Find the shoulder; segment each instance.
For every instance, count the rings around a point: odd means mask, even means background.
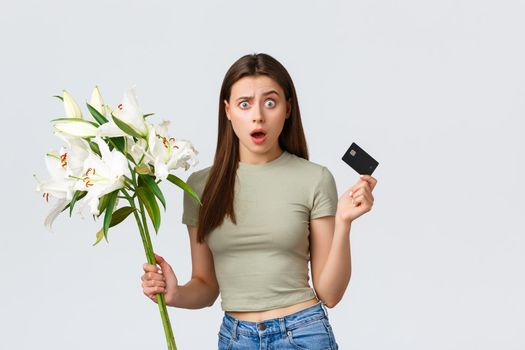
[[[289,164],[295,169],[297,173],[301,174],[301,177],[305,177],[311,181],[318,183],[319,182],[328,179],[333,179],[333,175],[327,167],[323,165],[300,157],[290,153],[290,160]]]
[[[211,169],[211,166],[195,171],[191,174],[190,175],[186,181],[186,183],[196,191],[196,192],[201,193],[204,188],[205,185],[209,174]]]

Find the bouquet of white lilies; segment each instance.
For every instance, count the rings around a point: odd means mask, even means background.
[[[57,202],[44,221],[47,229],[52,230],[52,223],[60,213],[69,208],[70,217],[75,206],[81,215],[87,205],[95,219],[104,214],[102,226],[97,233],[94,245],[107,238],[109,228],[120,223],[130,215],[134,215],[143,243],[148,263],[156,264],[148,228],[147,215],[157,233],[160,227],[161,217],[158,201],[166,210],[166,202],[159,185],[160,181],[167,180],[185,190],[200,203],[199,197],[187,184],[169,171],[179,168],[187,169],[197,164],[197,152],[189,141],[176,139],[168,135],[169,121],[165,120],[155,127],[145,119],[152,114],[143,114],[140,108],[133,88],[129,89],[120,104],[114,109],[103,103],[98,87],[94,87],[87,109],[94,120],[85,120],[78,105],[68,91],[63,91],[63,96],[55,96],[63,101],[66,117],[52,120],[55,129],[54,133],[66,144],[58,151],[49,151],[45,157],[46,165],[50,175],[50,180],[42,181],[35,176],[37,183],[37,191],[42,192],[46,202],[50,195],[56,198]],[[170,323],[163,294],[157,294],[157,303],[159,307],[169,349],[177,349]],[[126,205],[118,208],[119,199],[126,200]]]

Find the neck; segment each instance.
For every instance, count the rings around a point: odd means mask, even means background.
[[[278,144],[276,146],[269,150],[265,152],[253,152],[245,148],[241,145],[239,149],[240,162],[244,163],[255,164],[262,164],[267,163],[276,159],[282,155],[283,151]]]

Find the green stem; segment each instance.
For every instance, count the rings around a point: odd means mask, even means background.
[[[139,216],[136,210],[133,212],[137,223],[147,258],[148,264],[156,265],[156,261],[153,250],[149,234],[143,203],[139,199],[139,204],[142,220]],[[177,350],[174,337],[169,318],[165,301],[164,294],[157,292],[156,296],[159,309],[168,346],[168,350]],[[122,190],[129,202],[131,207],[136,208],[133,198],[124,190]]]

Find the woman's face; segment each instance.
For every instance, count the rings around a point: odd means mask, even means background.
[[[290,116],[291,104],[285,100],[284,92],[278,83],[268,76],[260,75],[258,76],[247,76],[240,79],[232,85],[229,101],[224,100],[226,113],[239,140],[240,160],[244,162],[263,162],[276,158],[281,152],[278,142],[285,120]]]

